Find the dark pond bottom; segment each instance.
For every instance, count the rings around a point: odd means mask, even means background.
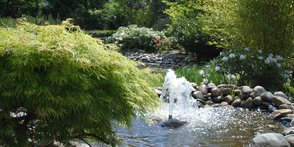
[[[116,130],[120,139],[124,143],[119,146],[132,146],[136,147],[141,146],[157,146],[155,147],[176,146],[182,147],[189,146],[203,146],[216,147],[220,146],[229,147],[233,147],[248,146],[249,142],[256,134],[263,133],[280,131],[281,127],[270,120],[265,119],[266,114],[262,113],[239,109],[224,107],[217,108],[205,108],[197,110],[194,114],[186,114],[175,116],[190,123],[177,129],[173,129],[163,128],[153,123],[149,123],[140,119],[134,120],[132,128],[128,129],[121,127],[117,127]],[[273,125],[278,128],[273,129]]]

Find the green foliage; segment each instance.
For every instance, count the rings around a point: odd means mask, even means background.
[[[207,44],[212,38],[208,35],[202,29],[203,25],[199,19],[199,15],[203,14],[205,12],[201,9],[203,4],[202,0],[179,0],[175,2],[173,1],[171,2],[166,0],[165,2],[169,8],[165,10],[165,13],[168,14],[172,22],[168,27],[167,31],[169,35],[173,36],[172,42],[179,44],[188,50],[197,53],[200,57],[205,58],[212,58],[217,56],[219,52],[215,46]]]
[[[215,71],[215,61],[211,61],[208,65],[204,66],[200,66],[184,67],[179,68],[175,70],[176,74],[180,77],[182,76],[186,78],[189,81],[197,83],[203,83],[212,82],[216,84],[222,84],[226,82],[227,81],[225,76],[224,75],[220,73]]]
[[[248,85],[253,86],[260,85],[264,86],[267,90],[282,90],[284,83],[291,82],[292,76],[293,63],[291,66],[284,64],[286,60],[281,56],[272,54],[264,53],[260,50],[257,51],[249,48],[246,48],[242,50],[229,51],[222,53],[218,60],[217,66],[219,66],[219,71],[220,73],[240,75],[239,85]]]
[[[170,44],[169,40],[168,40],[162,32],[156,31],[153,30],[145,27],[138,27],[135,25],[131,25],[127,27],[120,27],[112,36],[108,38],[108,42],[111,42],[122,45],[123,49],[143,49],[149,51],[164,50],[169,48]]]
[[[130,126],[132,118],[135,117],[137,112],[144,113],[155,105],[157,100],[155,95],[144,79],[148,76],[147,72],[136,69],[136,64],[114,51],[106,50],[104,46],[99,39],[94,39],[87,35],[77,27],[67,21],[59,25],[38,26],[22,21],[16,21],[9,19],[0,19],[0,102],[0,144],[10,146],[25,146],[40,144],[43,142],[57,141],[65,143],[70,140],[76,138],[90,138],[114,145],[115,141],[115,133],[112,127],[114,123]],[[8,24],[15,24],[9,28]]]
[[[199,19],[204,25],[203,30],[210,35],[214,39],[213,43],[226,48],[243,48],[247,47],[255,49],[263,49],[265,52],[283,55],[287,55],[293,52],[294,44],[294,31],[293,27],[294,23],[294,8],[293,10],[294,0],[284,0],[280,1],[274,0],[217,0],[219,1],[211,0],[207,0],[201,9],[205,12]]]

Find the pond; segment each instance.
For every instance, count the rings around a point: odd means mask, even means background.
[[[175,114],[174,117],[180,120],[188,121],[188,124],[176,129],[163,128],[155,123],[150,122],[139,119],[134,119],[132,128],[128,129],[121,127],[117,127],[116,129],[119,139],[124,143],[120,146],[161,146],[211,146],[209,147],[219,146],[234,147],[247,146],[252,138],[257,134],[261,133],[274,132],[280,129],[280,125],[266,119],[266,114],[264,113],[251,111],[232,107],[211,107],[209,108],[201,108],[193,112],[189,112],[182,114]],[[163,117],[163,115],[167,114],[168,106],[164,106],[152,114],[149,114],[149,117],[156,118],[160,117],[164,119],[168,119]],[[275,126],[275,131],[272,127]]]

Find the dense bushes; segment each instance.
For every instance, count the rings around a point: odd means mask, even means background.
[[[138,27],[135,25],[131,25],[127,27],[120,27],[117,31],[117,32],[107,39],[109,41],[107,42],[112,42],[122,46],[123,49],[143,49],[147,51],[152,51],[168,49],[170,43],[166,36],[161,32],[152,30],[152,29],[147,28],[143,27]]]
[[[35,145],[43,145],[48,144],[52,141],[57,141],[65,143],[70,140],[76,138],[82,139],[88,137],[111,144],[115,143],[115,134],[112,128],[113,121],[121,124],[129,126],[133,117],[138,113],[143,113],[156,103],[155,95],[149,87],[145,80],[147,74],[137,69],[134,62],[128,60],[117,52],[106,50],[100,40],[94,39],[80,31],[79,27],[73,26],[69,23],[65,22],[60,26],[55,25],[41,26],[33,25],[23,21],[16,21],[4,19],[0,19],[0,123],[0,144],[11,146],[27,146],[29,143]]]
[[[238,75],[239,79],[239,85],[247,85],[254,86],[261,85],[270,90],[282,90],[284,84],[288,83],[290,84],[292,77],[292,71],[293,67],[284,64],[286,60],[282,56],[269,53],[265,53],[261,50],[255,50],[248,48],[244,48],[246,49],[228,51],[221,54],[217,61],[218,61],[216,68],[218,72],[225,74],[231,74]]]
[[[168,27],[167,31],[169,35],[173,36],[173,42],[182,46],[189,51],[196,52],[200,58],[213,58],[217,56],[220,51],[214,45],[210,45],[209,42],[212,38],[202,30],[203,25],[199,19],[199,15],[203,14],[205,12],[201,8],[202,4],[203,5],[201,0],[194,1],[192,0],[178,0],[180,1],[173,2],[165,1],[169,8],[164,11],[169,15],[172,22]]]

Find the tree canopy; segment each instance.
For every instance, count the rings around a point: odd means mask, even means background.
[[[115,143],[115,133],[112,127],[115,122],[124,125],[129,126],[132,119],[137,113],[143,113],[156,104],[155,95],[149,87],[145,80],[147,73],[136,68],[136,64],[114,51],[106,50],[102,42],[87,35],[77,27],[66,21],[60,26],[56,25],[41,26],[30,24],[23,20],[15,21],[11,19],[0,19],[0,102],[0,144],[12,146],[34,144],[42,142],[58,141],[63,142],[76,138],[85,138],[90,137],[103,142],[111,144]]]

